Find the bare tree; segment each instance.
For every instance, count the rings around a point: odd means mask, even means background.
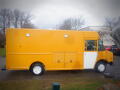
[[[15,9],[14,12],[14,24],[13,24],[15,28],[19,28],[17,27],[22,28],[24,28],[25,24],[29,24],[28,23],[30,24],[31,23],[32,15],[29,13],[20,11],[20,10]]]
[[[3,33],[1,31],[0,34],[0,47],[4,47],[5,43],[5,37]]]
[[[98,32],[100,36],[101,40],[103,40],[103,38],[105,35],[105,33],[101,31],[98,31]]]
[[[114,40],[114,42],[120,49],[120,27],[118,28],[114,31],[112,32],[112,36]]]
[[[27,23],[32,24],[31,22],[32,16],[30,13],[24,12],[21,11],[17,9],[13,10],[7,9],[1,9],[0,12],[0,26],[3,30],[4,33],[5,31],[5,29],[8,28],[12,27],[19,28],[23,28],[23,24],[25,27],[25,24],[29,24]]]
[[[20,18],[20,27],[23,28],[26,26],[24,25],[32,25],[35,26],[31,23],[32,15],[28,13],[24,13],[24,11]],[[32,26],[31,28],[33,28]],[[30,27],[29,26],[29,28],[30,28]]]
[[[13,24],[15,28],[18,28],[20,19],[21,13],[19,10],[15,9],[13,12],[14,18]]]
[[[31,23],[24,23],[23,25],[22,23],[22,28],[35,28],[35,26]]]
[[[120,49],[120,17],[118,17],[114,25],[114,27],[111,34],[114,40],[114,42]]]
[[[18,28],[22,28],[22,27],[25,23],[29,23],[31,19],[31,15],[25,12],[23,12],[19,10],[15,9],[13,12],[14,14],[14,27],[16,28],[20,27]]]
[[[110,28],[111,32],[112,33],[110,33],[113,38],[113,42],[120,48],[120,17],[116,17],[118,18],[106,18],[105,21],[105,25]]]
[[[9,9],[1,9],[0,12],[0,21],[1,27],[3,30],[4,33],[5,31],[5,29],[9,27],[10,27],[11,23],[12,15],[12,11]]]
[[[31,23],[32,15],[30,13],[19,11],[21,10],[14,9],[16,10],[4,9],[0,9],[0,29],[2,30],[2,34],[0,31],[1,35],[0,36],[2,40],[0,40],[1,41],[0,44],[4,43],[5,45],[5,32],[6,28],[11,28],[9,27],[18,28],[35,28],[33,24]]]
[[[59,29],[72,30],[79,30],[85,23],[83,18],[82,17],[78,17],[76,18],[69,18],[63,21],[64,22],[60,25]]]
[[[106,19],[105,17],[105,26],[109,27],[111,31],[112,31],[115,26],[116,22],[116,18],[111,18],[107,17]]]

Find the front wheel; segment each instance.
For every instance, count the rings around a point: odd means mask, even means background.
[[[39,76],[37,75],[42,75],[44,72],[44,68],[42,64],[38,63],[34,63],[31,67],[30,70],[33,74]]]
[[[107,63],[103,62],[98,62],[95,67],[95,71],[102,73],[105,72]]]

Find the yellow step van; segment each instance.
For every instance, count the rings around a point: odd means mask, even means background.
[[[85,31],[65,30],[48,30],[28,29],[7,29],[6,32],[6,69],[9,70],[30,70],[33,74],[38,75],[44,74],[43,73],[44,71],[53,70],[79,70],[90,69],[94,69],[99,72],[104,72],[106,68],[106,64],[109,64],[113,62],[113,56],[112,52],[107,51],[104,49],[103,42],[101,41],[98,33],[94,31]]]

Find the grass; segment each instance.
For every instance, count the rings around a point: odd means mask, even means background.
[[[36,80],[28,80],[24,81],[23,79],[23,81],[19,81],[5,82],[0,83],[0,90],[51,90],[52,88],[52,81],[50,82],[49,80],[48,82],[43,80],[44,81]],[[79,82],[75,83],[73,82],[69,83],[71,84],[65,83],[62,81],[58,82],[62,84],[61,86],[61,90],[95,90],[101,86],[103,86],[101,85],[105,82],[82,82],[84,83]]]
[[[101,88],[103,85],[111,83],[112,84],[120,85],[120,80],[117,81],[109,78],[104,78],[104,76],[99,73],[91,72],[86,72],[80,71],[76,72],[62,71],[53,71],[47,72],[42,76],[34,76],[28,72],[17,71],[15,72],[11,73],[6,76],[5,80],[0,81],[0,90],[52,90],[52,86],[53,82],[57,82],[60,83],[61,87],[61,89],[59,90],[103,90],[98,88]]]
[[[79,84],[78,82],[78,84],[74,84],[68,85],[62,88],[62,90],[95,90],[102,86],[104,82],[100,83],[101,82],[88,82],[90,83],[84,82],[86,83],[81,84],[83,83]]]
[[[5,56],[5,48],[0,48],[0,56]]]
[[[90,76],[89,78],[89,74],[86,78],[86,76],[74,75],[60,75],[56,74],[56,75],[43,76],[37,79],[37,76],[36,79],[32,79],[32,78],[28,80],[29,79],[23,80],[24,79],[20,80],[12,80],[4,81],[0,82],[0,90],[52,90],[52,86],[53,82],[57,82],[60,83],[61,87],[61,89],[59,90],[96,90],[102,86],[107,83],[114,83],[114,81],[103,78],[98,77],[100,76],[96,77],[98,76],[94,77],[92,77]]]

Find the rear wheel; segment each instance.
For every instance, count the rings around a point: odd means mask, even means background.
[[[105,72],[107,63],[106,63],[102,61],[100,62],[98,62],[95,67],[95,71],[102,73]]]
[[[33,63],[30,69],[30,70],[33,74],[39,76],[37,75],[42,75],[44,72],[45,71],[43,65],[39,63],[34,63],[34,65]]]

